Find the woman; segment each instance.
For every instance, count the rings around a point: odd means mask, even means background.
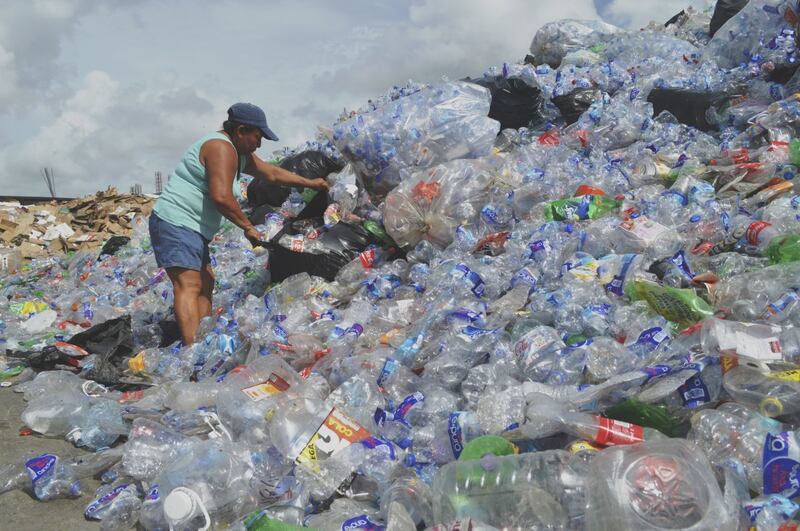
[[[262,237],[241,210],[234,194],[241,172],[278,184],[327,190],[328,186],[324,179],[307,179],[261,160],[253,153],[260,147],[262,137],[275,141],[279,138],[269,129],[264,112],[257,106],[247,103],[236,103],[228,111],[228,120],[224,122],[222,130],[205,136],[193,144],[186,152],[170,178],[167,187],[155,205],[149,227],[152,244],[158,266],[164,268],[172,282],[175,296],[174,308],[183,343],[187,345],[193,342],[201,319],[211,314],[214,277],[211,267],[208,245],[220,228],[223,215],[243,230],[247,239],[255,245]]]

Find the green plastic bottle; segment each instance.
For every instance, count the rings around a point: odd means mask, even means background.
[[[244,518],[242,522],[247,530],[248,531],[298,531],[302,530],[307,531],[311,528],[307,528],[286,523],[276,519],[271,518],[262,511],[257,511]]]
[[[460,461],[469,461],[478,460],[488,454],[492,454],[496,456],[504,456],[518,453],[517,447],[509,441],[501,437],[492,435],[484,435],[476,438],[466,444],[459,458]]]
[[[794,139],[790,142],[789,151],[789,159],[792,164],[796,166],[800,166],[800,139]]]
[[[648,404],[632,399],[628,399],[606,410],[603,415],[611,418],[655,429],[670,437],[683,437],[686,427],[663,406],[659,406]]]
[[[796,234],[788,234],[773,238],[765,249],[764,254],[769,259],[771,264],[783,264],[791,262],[800,261],[800,235]]]
[[[637,280],[626,284],[624,288],[627,296],[633,300],[645,300],[653,310],[668,320],[677,323],[683,327],[688,327],[714,314],[713,308],[692,289],[682,289],[664,286],[649,281]]]

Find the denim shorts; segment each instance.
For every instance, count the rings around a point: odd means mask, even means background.
[[[177,267],[198,271],[203,270],[210,262],[209,241],[196,231],[175,225],[161,219],[153,212],[149,221],[149,229],[152,246],[158,267],[167,268]]]

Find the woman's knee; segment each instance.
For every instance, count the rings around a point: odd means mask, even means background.
[[[168,270],[168,274],[173,284],[173,286],[176,292],[198,294],[202,291],[203,283],[200,272],[181,268],[169,268],[173,270]]]

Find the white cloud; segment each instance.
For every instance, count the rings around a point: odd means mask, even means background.
[[[335,97],[339,103],[351,105],[362,102],[366,97],[380,94],[393,85],[411,79],[424,82],[438,81],[443,75],[454,79],[468,76],[479,76],[489,66],[521,60],[526,54],[531,40],[537,29],[544,23],[561,18],[597,18],[593,0],[574,0],[559,3],[523,0],[497,0],[490,3],[480,0],[426,0],[409,6],[405,19],[387,28],[379,35],[350,63],[317,75],[314,85],[319,90],[335,86]]]
[[[665,0],[653,1],[631,0],[610,0],[602,12],[611,22],[632,29],[636,29],[647,26],[649,22],[663,23],[688,6],[701,10],[706,8],[709,4],[713,6],[714,2],[710,0]]]

